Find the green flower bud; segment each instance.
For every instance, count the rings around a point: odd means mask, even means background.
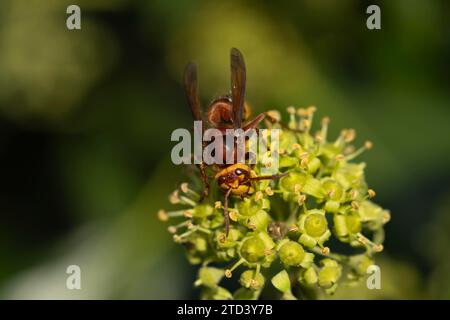
[[[292,293],[291,289],[291,285],[288,273],[287,274],[286,270],[283,270],[280,272],[271,279],[271,281],[274,287],[278,290],[283,293],[282,298],[284,300],[296,300],[296,298]]]
[[[231,300],[233,297],[231,293],[226,289],[218,286],[219,287],[214,288],[214,289],[206,287],[202,292],[201,295],[201,299],[206,300],[206,299],[211,300]]]
[[[290,172],[289,175],[285,176],[281,178],[279,183],[280,187],[280,189],[286,192],[292,193],[296,192],[296,185],[299,185],[301,188],[306,182],[306,176],[304,173],[296,172]]]
[[[342,186],[336,181],[330,178],[322,180],[322,186],[326,195],[327,198],[331,200],[337,201],[341,201],[343,198],[344,194],[344,190]]]
[[[261,231],[266,230],[269,223],[271,219],[269,215],[266,211],[262,210],[258,210],[256,213],[246,220],[248,221],[247,225],[250,229],[255,230]]]
[[[309,174],[306,178],[305,184],[304,185],[300,187],[303,193],[314,196],[314,197],[319,198],[323,198],[323,191],[322,186],[319,180],[310,175]]]
[[[239,281],[242,286],[249,289],[254,290],[261,290],[264,285],[265,281],[263,275],[255,270],[247,270],[242,273]]]
[[[301,192],[319,198],[323,198],[323,190],[320,181],[315,178],[311,175],[304,172],[290,172],[287,176],[280,178],[280,189],[286,193],[296,193]]]
[[[189,236],[189,241],[187,241],[187,246],[188,254],[194,254],[203,253],[207,251],[208,249],[208,242],[206,238],[206,235],[200,234],[193,234]]]
[[[210,205],[204,204],[200,204],[200,205],[195,206],[193,216],[196,218],[205,218],[209,216],[213,213],[214,209]]]
[[[321,152],[323,156],[330,160],[335,158],[337,155],[342,153],[342,148],[340,148],[336,146],[332,143],[324,143],[321,148]]]
[[[299,220],[299,229],[302,234],[299,239],[300,243],[309,248],[312,248],[318,244],[318,245],[322,246],[324,242],[328,240],[331,234],[328,228],[328,223],[325,216],[325,212],[323,210],[313,209],[304,214],[300,215]]]
[[[364,176],[364,172],[365,164],[363,163],[358,164],[350,163],[345,163],[340,165],[334,174],[334,179],[342,185],[345,190],[352,188],[352,187],[357,188],[365,186]]]
[[[316,284],[318,280],[318,276],[316,272],[313,267],[310,267],[305,270],[301,271],[300,281],[310,285]]]
[[[235,258],[236,256],[236,248],[230,248],[226,250],[226,253],[227,257],[231,258]]]
[[[269,268],[272,264],[273,262],[277,257],[276,251],[272,250],[273,251],[268,251],[266,256],[264,260],[261,265],[264,268]]]
[[[319,158],[315,157],[311,159],[310,160],[307,167],[309,169],[307,169],[309,173],[314,174],[320,168],[321,164],[321,162]]]
[[[191,264],[197,264],[201,263],[210,250],[206,236],[207,235],[201,234],[196,234],[189,235],[189,239],[186,243],[187,255],[188,259]]]
[[[298,243],[293,241],[289,241],[282,246],[279,251],[279,255],[280,259],[284,265],[289,266],[298,266],[302,263],[305,256],[305,252],[302,246]]]
[[[324,194],[322,187],[322,186],[319,180],[310,175],[308,175],[305,183],[301,188],[302,192],[306,194],[311,195],[317,198],[323,198]]]
[[[223,225],[224,221],[223,213],[217,209],[214,209],[213,217],[212,220],[206,219],[203,220],[209,222],[209,227],[206,228],[213,229],[217,228]]]
[[[240,287],[233,295],[233,299],[236,300],[256,300],[258,299],[260,294],[260,290],[252,290],[244,287]]]
[[[207,250],[207,248],[208,248],[206,239],[202,237],[196,237],[194,240],[194,244],[196,248],[197,251],[203,252]]]
[[[361,218],[361,222],[369,222],[368,225],[370,228],[374,230],[382,227],[386,220],[386,216],[389,215],[387,211],[382,209],[382,208],[371,201],[367,200],[360,203],[358,210],[359,215]]]
[[[327,212],[330,212],[334,213],[338,212],[340,207],[340,203],[339,201],[329,200],[327,201],[326,202],[324,208]]]
[[[234,247],[238,244],[237,242],[242,236],[242,234],[238,229],[230,228],[228,237],[226,237],[225,233],[222,231],[217,231],[215,234],[215,241],[218,248],[230,248]]]
[[[240,215],[247,217],[249,217],[255,214],[260,210],[266,209],[270,209],[270,202],[268,199],[264,198],[258,201],[256,200],[254,196],[250,198],[245,198],[241,201],[236,204],[236,207]]]
[[[304,268],[310,268],[312,265],[314,261],[314,257],[315,257],[313,253],[309,253],[307,252],[306,251],[305,256],[300,266]]]
[[[302,134],[300,137],[300,141],[302,145],[306,147],[306,146],[310,146],[314,145],[314,139],[311,135],[307,134]]]
[[[315,134],[311,134],[313,116],[315,108],[288,108],[289,122],[283,125],[279,114],[272,112],[266,127],[280,129],[280,158],[278,169],[266,162],[266,156],[270,156],[270,151],[259,157],[260,163],[253,168],[252,176],[263,177],[253,183],[254,193],[230,198],[229,212],[231,221],[228,236],[225,229],[223,194],[217,184],[212,185],[208,201],[200,201],[202,189],[194,190],[185,182],[170,197],[171,202],[184,207],[172,212],[160,211],[159,217],[162,221],[171,220],[169,228],[175,242],[184,245],[189,262],[201,265],[195,285],[202,286],[202,299],[258,299],[264,287],[265,278],[260,272],[261,267],[272,270],[278,256],[285,269],[270,279],[275,288],[282,292],[282,299],[296,299],[291,290],[291,278],[296,280],[309,291],[319,288],[327,293],[333,293],[341,279],[347,283],[362,280],[368,266],[373,264],[372,255],[383,250],[384,231],[383,226],[390,218],[390,214],[372,202],[375,192],[367,187],[364,175],[365,164],[352,161],[360,154],[371,147],[370,142],[357,149],[351,144],[356,134],[353,129],[344,129],[336,140],[331,142],[328,136],[328,118],[323,119],[320,128]],[[341,255],[330,254],[330,248],[323,245],[331,237],[328,220],[333,217],[333,241],[349,248],[367,249],[365,254],[352,255],[344,247]],[[221,281],[227,282],[238,268],[245,266],[250,269],[240,274],[239,282],[243,286],[232,294],[217,284]],[[341,256],[345,262],[346,277],[341,276],[343,267],[335,259]],[[207,267],[211,265],[228,265],[226,270]],[[268,174],[279,175],[282,171],[287,174],[269,179]],[[319,270],[314,263],[321,258]],[[272,171],[261,172],[264,166]],[[271,202],[275,207],[271,211]]]
[[[286,270],[283,270],[280,272],[271,279],[271,282],[276,289],[283,293],[286,293],[291,291],[291,285],[290,281],[289,276]]]
[[[265,248],[270,250],[271,249],[275,247],[275,244],[273,240],[269,235],[267,232],[260,232],[258,235],[259,238],[263,241]]]
[[[374,264],[374,260],[365,254],[361,254],[363,255],[356,255],[351,257],[350,260],[349,265],[351,265],[356,274],[360,276],[365,276],[368,268],[369,266]]]
[[[225,272],[221,269],[209,267],[204,267],[199,269],[199,278],[196,282],[195,284],[198,285],[203,285],[212,288],[216,288],[218,283],[222,278]]]
[[[265,246],[263,241],[257,236],[253,236],[249,238],[248,238],[243,242],[241,247],[240,250],[240,254],[247,262],[254,263],[259,262],[263,260],[265,256]]]
[[[299,239],[298,241],[306,247],[308,248],[312,248],[316,246],[317,242],[318,241],[314,238],[306,234],[302,234]]]
[[[198,256],[192,255],[187,255],[187,260],[188,260],[190,264],[195,265],[200,264],[202,262],[202,258]]]
[[[319,286],[323,288],[331,288],[339,279],[341,275],[341,271],[342,267],[334,260],[330,259],[324,259],[320,262],[323,266],[319,272],[318,279]]]
[[[222,287],[218,287],[213,296],[213,299],[216,300],[231,300],[232,298],[232,294],[226,289]]]
[[[304,227],[307,234],[313,237],[319,237],[325,233],[328,229],[328,224],[326,219],[324,215],[322,214],[310,214],[306,217]]]
[[[359,233],[361,230],[361,221],[360,217],[356,214],[349,214],[351,215],[347,215],[346,218],[347,227],[350,233],[353,234]]]
[[[297,158],[286,156],[281,156],[279,162],[279,168],[283,168],[294,167],[298,165],[299,164],[299,160]]]
[[[361,220],[357,213],[351,213],[346,215],[338,214],[334,215],[333,219],[334,225],[334,230],[337,237],[346,242],[349,240],[349,236],[357,234],[361,231]]]
[[[346,217],[343,215],[334,215],[333,219],[334,225],[334,230],[337,237],[347,237],[349,234],[348,227],[347,229]]]

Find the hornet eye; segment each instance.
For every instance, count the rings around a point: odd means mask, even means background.
[[[235,174],[237,175],[241,175],[244,174],[243,170],[238,168],[238,169],[235,170]]]
[[[226,180],[227,179],[223,176],[219,177],[218,180],[219,184],[223,184]]]

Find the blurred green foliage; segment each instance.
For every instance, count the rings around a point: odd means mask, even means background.
[[[329,115],[332,119],[330,134],[335,135],[341,127],[355,127],[360,142],[371,138],[376,148],[364,156],[369,183],[377,192],[377,202],[392,211],[392,221],[386,226],[385,259],[381,263],[383,291],[370,291],[363,287],[338,290],[336,298],[450,298],[449,224],[450,202],[450,128],[450,79],[449,3],[445,1],[381,1],[382,30],[370,31],[365,27],[367,1],[246,1],[180,1],[82,0],[75,2],[82,8],[82,31],[68,31],[65,25],[66,9],[72,1],[5,0],[0,3],[0,148],[1,171],[0,214],[0,293],[3,298],[186,298],[198,296],[191,285],[196,276],[194,269],[187,264],[154,213],[166,203],[166,196],[183,178],[183,169],[170,163],[170,133],[174,128],[190,126],[191,120],[181,87],[183,65],[193,58],[199,65],[200,89],[204,105],[215,95],[225,93],[229,88],[228,51],[233,45],[245,54],[248,72],[248,99],[256,112],[293,105],[298,106],[317,105],[320,116]],[[66,266],[79,264],[82,271],[82,291],[66,290]]]

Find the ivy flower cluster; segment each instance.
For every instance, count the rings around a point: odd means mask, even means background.
[[[225,234],[221,191],[214,186],[209,198],[201,199],[201,188],[197,178],[190,183],[183,183],[169,197],[170,202],[178,207],[174,211],[159,210],[158,214],[159,220],[173,222],[168,228],[175,242],[183,245],[189,262],[200,266],[195,286],[201,287],[201,299],[256,299],[278,292],[278,297],[284,299],[318,298],[325,294],[333,294],[340,284],[350,284],[363,278],[368,267],[374,263],[374,256],[383,250],[384,231],[382,226],[390,220],[390,213],[373,202],[375,191],[369,188],[364,177],[365,164],[353,160],[365,151],[372,148],[372,142],[366,141],[361,148],[354,148],[355,129],[343,129],[335,141],[329,141],[327,135],[329,118],[323,118],[317,132],[311,132],[315,107],[301,108],[287,107],[288,123],[283,122],[278,111],[266,112],[266,127],[280,129],[279,144],[279,173],[289,173],[279,179],[254,181],[254,194],[239,198],[233,198],[228,209],[231,221],[229,235]],[[257,175],[264,164],[259,163],[253,169]],[[237,283],[240,287],[233,292],[228,288],[235,287]]]

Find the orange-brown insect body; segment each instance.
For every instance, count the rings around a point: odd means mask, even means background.
[[[207,118],[210,125],[215,128],[220,129],[224,129],[233,128],[234,124],[233,115],[233,107],[232,100],[231,96],[227,95],[216,98],[212,101],[208,108],[207,114]],[[244,121],[248,120],[251,114],[251,110],[249,104],[244,101],[244,108],[243,119]]]
[[[250,116],[250,109],[248,105],[245,101],[246,69],[244,59],[240,51],[232,47],[230,56],[231,64],[231,93],[214,99],[209,106],[206,115],[209,125],[214,128],[218,129],[224,133],[223,139],[226,139],[225,131],[230,128],[241,129],[245,131],[256,128],[260,122],[264,119],[265,114],[260,114],[250,121],[246,121]],[[276,179],[284,175],[262,176],[256,176],[250,167],[242,163],[236,163],[237,157],[233,153],[234,163],[230,164],[224,158],[223,164],[216,164],[211,167],[220,171],[214,176],[221,190],[225,193],[224,202],[224,216],[226,232],[228,236],[230,219],[228,212],[228,200],[230,195],[244,197],[253,193],[254,189],[252,185],[252,181],[267,179]],[[199,121],[203,121],[198,93],[197,72],[196,64],[189,63],[185,70],[184,81],[186,94],[194,120]],[[209,187],[209,182],[206,172],[206,164],[202,162],[199,166],[202,180],[205,186],[202,199],[208,195]],[[223,156],[227,155],[224,149]],[[234,151],[236,154],[236,147]]]

